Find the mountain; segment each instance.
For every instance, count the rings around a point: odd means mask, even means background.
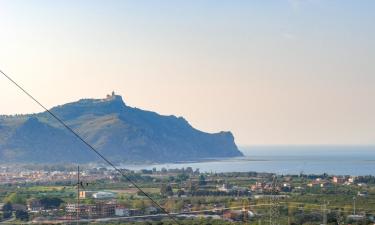
[[[117,162],[171,162],[193,160],[201,160],[207,158],[213,158],[243,156],[235,144],[232,132],[221,132],[212,134],[203,132],[194,128],[182,117],[160,115],[153,112],[127,106],[119,95],[112,94],[103,99],[85,99],[55,107],[50,110],[105,156]],[[67,162],[90,162],[100,160],[97,156],[71,133],[46,112],[35,114],[8,116],[0,116],[0,162],[42,162],[46,163]]]

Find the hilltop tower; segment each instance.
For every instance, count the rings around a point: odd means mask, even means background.
[[[111,94],[107,94],[106,97],[107,100],[110,100],[115,98],[115,91],[111,91],[113,92]]]

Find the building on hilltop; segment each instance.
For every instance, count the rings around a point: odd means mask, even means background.
[[[116,94],[115,95],[115,90],[114,92],[113,90],[111,94],[107,94],[106,97],[107,100],[110,100],[114,98]]]

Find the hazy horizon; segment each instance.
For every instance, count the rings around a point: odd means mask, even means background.
[[[238,146],[279,145],[375,145],[375,64],[371,62],[375,57],[374,1],[323,1],[317,0],[251,1],[108,1],[113,4],[103,4],[99,1],[83,1],[65,2],[2,0],[0,4],[0,26],[3,32],[0,36],[0,69],[7,73],[49,108],[83,98],[102,98],[113,90],[123,98],[127,105],[157,112],[163,115],[183,116],[196,128],[207,132],[232,131]],[[0,85],[2,96],[0,103],[0,114],[32,113],[43,111],[8,81],[1,76]]]

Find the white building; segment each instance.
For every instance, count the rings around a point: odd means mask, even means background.
[[[108,192],[98,192],[93,194],[93,198],[98,199],[107,199],[114,198],[116,197],[114,193]]]
[[[121,207],[116,207],[115,210],[115,214],[116,216],[125,217],[130,216],[130,212],[129,209]]]

